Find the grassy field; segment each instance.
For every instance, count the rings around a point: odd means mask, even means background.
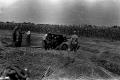
[[[42,46],[41,42],[43,34],[32,33],[32,46],[39,46],[40,48],[29,47],[25,47],[25,41],[23,41],[22,46],[23,47],[17,48],[12,47],[8,46],[8,47],[5,46],[11,44],[12,39],[11,36],[11,31],[4,30],[0,30],[0,72],[5,66],[12,65],[18,65],[22,67],[26,67],[30,70],[31,76],[31,80],[41,80],[42,76],[48,68],[49,66],[49,72],[46,76],[46,77],[42,79],[43,80],[90,80],[103,79],[108,80],[106,79],[112,80],[116,78],[119,78],[120,74],[120,62],[120,41],[112,41],[112,42],[109,40],[92,38],[80,37],[79,39],[80,49],[76,52],[65,51],[51,50],[43,50],[45,49],[41,48]]]

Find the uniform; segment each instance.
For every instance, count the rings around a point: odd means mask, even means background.
[[[46,45],[45,44],[46,48],[47,49],[51,49],[52,47],[52,36],[54,36],[50,33],[48,33],[46,37],[46,41],[45,39]]]
[[[70,49],[72,51],[76,51],[78,46],[78,36],[75,34],[71,36],[71,40]]]
[[[47,49],[47,45],[46,40],[47,35],[46,33],[43,37],[43,46],[46,50]]]
[[[20,30],[19,32],[17,44],[17,47],[21,47],[22,41],[22,36],[23,38],[22,33]]]
[[[29,31],[25,34],[27,34],[26,41],[28,46],[30,46],[31,40],[31,32]]]
[[[18,26],[16,26],[13,31],[12,35],[13,41],[13,46],[15,46],[17,39],[17,30],[19,29]]]

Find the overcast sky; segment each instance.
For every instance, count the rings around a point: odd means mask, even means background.
[[[116,25],[114,24],[120,25],[120,0],[0,0],[0,21],[7,21],[24,22],[31,22],[43,24],[87,24],[104,25]]]

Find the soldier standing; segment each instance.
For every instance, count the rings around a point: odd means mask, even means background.
[[[23,35],[22,37],[22,33],[23,34],[21,29],[19,29],[18,41],[17,42],[17,47],[21,47]]]
[[[47,49],[47,47],[46,38],[48,34],[45,34],[43,37],[43,46],[45,49],[46,51]]]
[[[31,32],[29,31],[25,34],[27,34],[26,40],[27,44],[27,46],[30,46],[31,42]]]
[[[47,49],[51,49],[52,47],[52,38],[53,34],[52,36],[51,32],[49,32],[46,38],[47,42],[46,40],[47,47],[46,45]]]
[[[72,51],[76,51],[78,47],[78,36],[76,35],[76,31],[73,32],[75,33],[71,36],[71,40],[70,49]]]
[[[13,41],[13,46],[15,46],[17,39],[17,30],[19,29],[18,26],[15,26],[15,29],[14,27],[12,35]]]

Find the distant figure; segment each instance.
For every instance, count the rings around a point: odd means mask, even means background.
[[[54,35],[52,34],[51,33],[51,32],[48,33],[47,42],[47,47],[48,49],[52,49],[53,45],[53,39],[52,39]]]
[[[48,45],[47,42],[48,42],[46,38],[48,35],[49,34],[45,34],[43,37],[43,46],[45,49],[46,51],[48,49]]]
[[[78,37],[75,33],[76,33],[75,31],[74,34],[71,36],[71,40],[70,49],[72,51],[76,51],[78,47]]]
[[[12,36],[13,40],[13,46],[15,46],[17,39],[17,32],[19,28],[20,27],[16,26],[15,27],[13,30]]]
[[[51,46],[52,42],[51,44],[52,40],[51,42],[52,39],[52,35],[51,32],[48,32],[48,33],[45,38],[45,49],[51,49],[52,48],[52,44]]]
[[[48,34],[47,40],[51,40],[53,35],[52,36],[51,32],[48,32],[47,36]]]
[[[22,37],[22,33],[23,34],[21,29],[19,29],[18,34],[18,38],[17,42],[16,47],[21,47],[23,35]]]
[[[31,32],[29,31],[25,34],[27,34],[26,40],[27,44],[27,46],[30,46],[31,42]]]

